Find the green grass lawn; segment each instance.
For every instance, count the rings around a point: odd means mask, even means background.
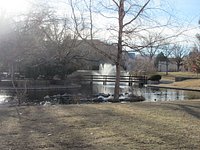
[[[0,133],[0,149],[5,150],[9,149],[16,150],[65,150],[72,149],[76,150],[81,149],[90,150],[113,149],[126,150],[130,149],[143,150],[161,149],[166,150],[179,149],[198,150],[200,146],[200,100],[194,101],[172,102],[163,102],[149,103],[145,102],[121,104],[96,104],[74,105],[42,106],[18,107],[19,111],[18,114],[14,107],[0,107],[0,120],[1,124]]]

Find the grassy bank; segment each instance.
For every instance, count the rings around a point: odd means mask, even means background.
[[[187,72],[169,72],[168,76],[167,74],[166,76],[165,72],[159,72],[156,74],[160,74],[162,77],[160,84],[157,86],[166,87],[182,88],[195,89],[200,90],[200,75],[196,74],[197,73]],[[175,78],[177,77],[183,77],[192,78],[194,79],[189,79],[177,82],[175,82]]]
[[[175,77],[185,77],[196,78],[200,78],[200,75],[196,73],[192,72],[168,72],[168,74],[167,76],[165,72],[159,72],[156,74],[160,74],[162,77],[162,79],[174,80],[173,81],[175,80]]]
[[[200,91],[200,79],[188,79],[190,80],[186,80],[178,82],[174,82],[166,84],[162,84],[162,81],[161,84],[158,85],[162,86],[173,87],[180,88],[184,88],[199,89]]]
[[[181,77],[179,76],[184,77],[188,77],[195,78],[200,77],[200,75],[196,73],[192,72],[168,72],[168,74],[167,76],[165,72],[159,72],[157,73],[163,76],[176,77]]]
[[[119,150],[136,149],[140,150],[143,149],[148,150],[157,149],[198,149],[200,146],[200,101],[195,101],[176,102],[156,103],[144,103],[116,104],[91,104],[85,105],[51,106],[46,107],[42,106],[20,107],[18,113],[14,107],[0,107],[0,120],[1,124],[0,133],[0,149],[4,150],[8,149],[21,150],[41,150],[45,149],[49,150],[82,149],[88,150],[101,149],[121,149]]]

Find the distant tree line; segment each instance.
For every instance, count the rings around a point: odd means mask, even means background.
[[[11,74],[16,71],[27,78],[33,78],[44,77],[51,80],[53,76],[57,75],[64,79],[66,75],[71,73],[76,70],[81,69],[98,69],[100,63],[105,62],[110,62],[110,60],[97,52],[89,43],[91,43],[91,40],[84,41],[78,38],[78,37],[73,31],[72,33],[71,22],[65,17],[60,17],[56,16],[54,11],[49,8],[41,8],[33,11],[27,14],[22,16],[23,19],[17,21],[13,18],[8,18],[2,15],[1,18],[0,28],[3,30],[4,27],[6,30],[0,33],[0,72],[8,72]],[[116,47],[108,44],[99,40],[94,40],[93,43],[108,54],[115,55],[116,51]]]

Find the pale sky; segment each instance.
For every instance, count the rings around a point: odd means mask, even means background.
[[[190,21],[198,23],[198,21],[200,18],[200,0],[151,0],[154,1],[155,5],[159,6],[159,4],[162,8],[162,6],[166,6],[167,3],[168,4],[169,10],[166,11],[169,11],[171,13],[184,21],[186,21],[190,22]],[[0,0],[0,7],[1,11],[3,9],[9,12],[17,12],[24,11],[29,9],[29,5],[32,0]],[[47,1],[48,2],[47,0],[39,0],[43,2]],[[55,0],[55,3],[59,2],[57,1],[59,0]],[[63,0],[61,1],[66,1],[67,3],[67,0]],[[50,0],[48,1],[52,1],[54,0]],[[168,7],[164,7],[166,8]]]
[[[175,16],[177,17],[181,25],[186,26],[189,28],[189,31],[184,34],[186,34],[186,38],[190,39],[194,38],[192,39],[196,40],[195,34],[200,33],[200,30],[198,22],[200,19],[200,0],[168,0],[169,5],[171,5],[174,10],[172,11],[174,15]],[[163,0],[159,0],[161,1]],[[162,3],[161,4],[162,6]]]
[[[26,11],[28,10],[30,2],[29,4],[29,0],[0,0],[0,7],[1,11],[5,11],[7,13],[14,13]]]
[[[200,20],[200,0],[152,0],[150,3],[162,8],[164,7],[166,11],[170,13],[176,18],[179,23],[180,21],[180,25],[186,27],[190,29],[186,34],[189,36],[187,37],[195,37],[196,32],[197,33],[200,33],[198,26],[198,20]],[[31,2],[36,0],[0,0],[0,10],[6,11],[15,14],[18,12],[23,12],[29,10]],[[35,1],[40,1],[44,3],[49,1],[57,3],[58,2],[63,1],[67,2],[69,0],[37,0]],[[100,18],[94,18],[99,22],[101,19],[101,24],[99,23],[98,24],[102,26],[104,24],[106,24],[106,21],[104,21]],[[159,16],[162,18],[159,20],[164,20],[166,19],[165,16]],[[69,11],[66,9],[71,9],[67,7],[63,7],[66,12]],[[63,4],[62,2],[61,7]],[[157,14],[158,16],[160,15],[158,14]],[[60,5],[55,5],[58,6]],[[141,0],[137,0],[139,1]]]
[[[198,23],[198,21],[200,18],[200,0],[168,0],[169,4],[173,7],[174,7],[175,11],[173,12],[176,14],[173,14],[177,16],[181,19],[188,21],[192,21],[194,23]]]

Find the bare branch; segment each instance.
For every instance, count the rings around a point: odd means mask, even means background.
[[[118,3],[117,4],[116,0],[112,0],[118,8],[120,7]]]
[[[146,6],[147,6],[150,1],[151,0],[148,0],[142,7],[136,15],[136,16],[122,26],[124,27],[130,24],[139,17],[139,16],[143,11]]]

